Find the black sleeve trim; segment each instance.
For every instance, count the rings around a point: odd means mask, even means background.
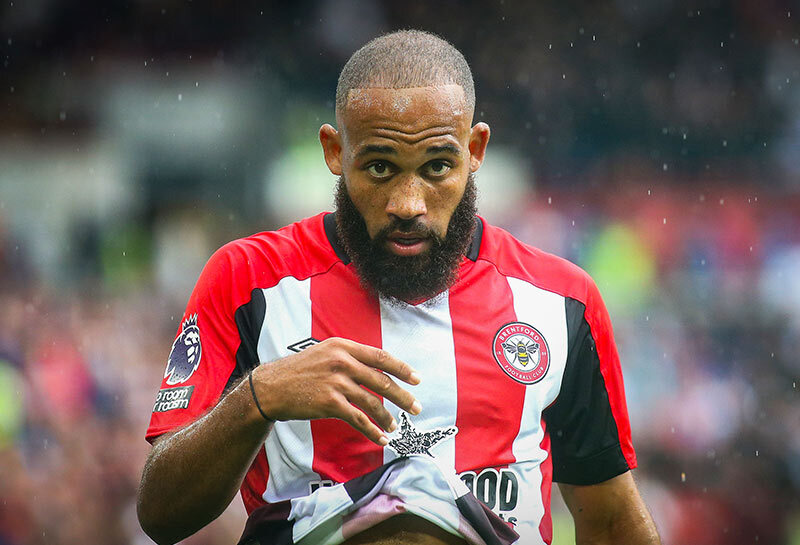
[[[264,295],[261,289],[252,289],[250,301],[241,306],[235,311],[234,320],[237,327],[240,339],[240,344],[236,354],[236,364],[223,391],[223,395],[236,385],[248,372],[259,364],[258,349],[258,340],[265,316],[266,306]]]
[[[581,459],[573,459],[563,458],[557,463],[554,458],[553,467],[554,481],[565,484],[578,485],[590,485],[600,483],[624,473],[630,469],[622,453],[619,444],[615,444],[592,456]]]
[[[585,318],[586,305],[574,299],[565,298],[568,339],[568,354],[560,391],[556,401],[542,412],[551,441],[554,481],[568,484],[585,485],[599,483],[627,471],[629,467],[620,446],[617,425],[612,413],[596,347],[589,325]]]

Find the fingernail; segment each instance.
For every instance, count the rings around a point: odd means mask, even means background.
[[[382,436],[378,441],[381,446],[385,446],[388,445],[389,441],[389,440],[386,436]]]
[[[415,400],[412,405],[411,408],[411,413],[415,415],[417,415],[421,412],[422,408],[421,403],[420,405],[419,401]]]
[[[397,424],[395,419],[393,418],[389,426],[388,430],[390,433],[396,430],[397,428]]]
[[[421,379],[420,378],[419,374],[415,371],[410,374],[410,378],[412,382],[419,383]]]

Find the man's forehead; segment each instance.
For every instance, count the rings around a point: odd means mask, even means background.
[[[339,113],[339,122],[348,125],[354,124],[358,125],[384,122],[408,124],[413,125],[426,122],[446,122],[454,125],[469,124],[472,114],[468,106],[463,88],[455,83],[431,86],[404,88],[358,88],[349,90],[344,111]]]

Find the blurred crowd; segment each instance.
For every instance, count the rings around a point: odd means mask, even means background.
[[[351,52],[374,35],[395,28],[416,27],[439,32],[463,51],[475,71],[478,117],[493,127],[488,161],[477,177],[489,218],[529,243],[573,260],[593,274],[609,306],[621,355],[639,467],[635,474],[666,542],[677,545],[800,544],[800,13],[787,2],[631,0],[574,3],[492,2],[373,2],[362,0],[247,1],[232,7],[184,0],[83,2],[24,0],[0,5],[0,456],[0,545],[148,543],[135,518],[135,494],[148,446],[143,437],[183,306],[205,259],[222,243],[331,206],[333,185],[314,141],[320,122],[330,121],[337,74]],[[242,530],[243,509],[238,499],[220,520],[187,542],[199,545],[235,542]],[[556,545],[570,544],[568,513],[555,505]],[[274,192],[279,183],[299,173],[301,183]],[[492,156],[504,163],[489,171]]]

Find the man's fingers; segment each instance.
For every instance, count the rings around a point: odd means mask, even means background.
[[[380,398],[371,392],[354,383],[351,387],[345,394],[349,401],[357,406],[369,417],[385,430],[392,433],[396,427],[396,422],[392,415],[386,410]]]
[[[346,350],[354,357],[361,362],[369,366],[383,371],[390,374],[407,383],[414,385],[419,384],[420,378],[416,371],[410,366],[401,360],[393,356],[388,352],[384,350],[355,342],[342,339]]]
[[[368,388],[374,393],[387,399],[403,410],[412,414],[418,414],[421,410],[421,405],[411,393],[401,387],[390,377],[386,374],[376,369],[365,366],[356,368],[353,378],[356,382]]]
[[[381,446],[388,444],[388,440],[383,431],[366,416],[366,414],[348,402],[343,400],[342,406],[338,417],[346,422],[373,442]]]

